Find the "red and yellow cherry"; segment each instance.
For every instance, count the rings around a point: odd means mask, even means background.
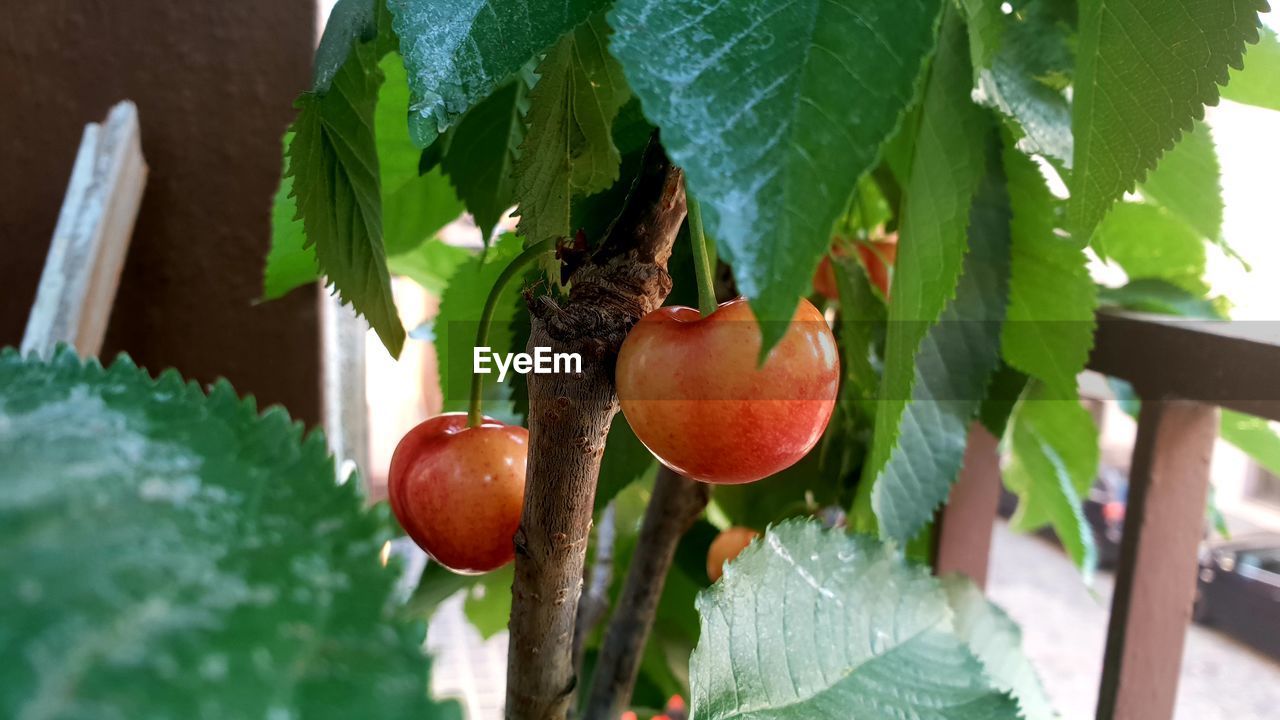
[[[856,243],[854,247],[860,262],[866,270],[870,280],[881,292],[884,297],[888,299],[891,282],[891,269],[896,260],[897,238],[896,233],[888,235],[883,239]],[[830,255],[825,255],[821,260],[814,276],[812,284],[816,291],[829,299],[838,300],[839,294],[835,274]],[[832,252],[840,253],[838,249]]]
[[[661,462],[687,478],[715,484],[750,483],[776,473],[800,460],[819,441],[834,409],[840,371],[835,340],[820,311],[802,299],[784,336],[772,350],[762,368],[758,364],[761,345],[761,331],[745,298],[722,304],[706,318],[689,307],[663,307],[643,317],[625,339],[617,358],[616,383],[622,411],[635,434]]]
[[[727,529],[718,534],[708,549],[707,564],[707,573],[709,578],[713,583],[719,580],[723,573],[724,564],[734,559],[760,534],[756,531],[745,527],[735,526]]]
[[[509,563],[514,557],[513,539],[519,525],[523,504],[528,438],[528,430],[487,418],[477,427],[468,427],[466,413],[448,413],[426,420],[406,433],[392,455],[388,488],[391,507],[404,531],[437,562],[455,572],[470,574],[488,572]]]

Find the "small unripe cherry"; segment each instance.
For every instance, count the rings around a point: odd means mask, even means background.
[[[723,567],[725,563],[734,560],[759,534],[756,530],[739,526],[733,526],[723,531],[717,536],[709,547],[707,561],[707,573],[709,578],[713,583],[719,580],[723,573]]]
[[[503,566],[514,558],[514,537],[519,525],[523,503],[528,437],[527,430],[487,418],[477,427],[468,427],[465,413],[450,413],[428,419],[405,434],[392,456],[388,486],[391,507],[403,529],[422,549],[443,566],[458,573],[471,574],[487,572]]]

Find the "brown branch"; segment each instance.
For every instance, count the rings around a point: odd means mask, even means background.
[[[584,716],[588,720],[616,720],[629,704],[638,672],[644,647],[653,626],[657,607],[679,541],[707,505],[710,495],[710,486],[685,478],[665,467],[661,467],[648,505],[622,594],[609,624],[596,668],[590,696]]]
[[[510,635],[506,717],[510,720],[560,720],[566,717],[576,681],[572,651],[574,630],[600,460],[612,418],[618,408],[612,377],[615,356],[629,329],[639,318],[661,305],[672,285],[666,267],[676,233],[685,216],[683,174],[669,161],[655,137],[646,150],[640,174],[619,217],[599,249],[571,275],[571,293],[563,304],[548,296],[529,298],[532,326],[529,348],[548,347],[553,352],[579,353],[583,358],[581,374],[529,374],[528,379],[530,433],[524,511],[517,535]]]

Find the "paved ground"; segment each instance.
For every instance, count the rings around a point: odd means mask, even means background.
[[[1074,567],[1056,546],[1038,537],[1018,535],[1000,523],[995,534],[988,591],[990,597],[1023,626],[1024,647],[1036,666],[1056,709],[1065,720],[1083,720],[1094,715],[1112,586],[1111,574],[1100,573],[1091,591],[1083,586]],[[1176,720],[1273,720],[1280,715],[1280,664],[1213,630],[1193,625],[1188,633],[1176,710]]]

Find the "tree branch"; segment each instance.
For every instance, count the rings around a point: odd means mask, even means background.
[[[583,358],[581,374],[529,374],[528,379],[530,432],[524,511],[515,539],[516,553],[511,616],[506,717],[510,720],[560,720],[566,717],[576,680],[571,650],[597,479],[606,436],[618,407],[613,381],[615,355],[629,330],[639,318],[661,305],[672,285],[666,267],[677,231],[685,216],[682,172],[669,161],[655,137],[646,150],[639,175],[621,213],[598,250],[572,274],[569,298],[562,303],[548,296],[529,297],[532,326],[529,348],[548,347],[553,352],[579,353]]]
[[[644,649],[655,619],[656,611],[679,541],[707,505],[710,495],[709,486],[683,477],[664,466],[660,468],[646,512],[622,594],[609,624],[596,668],[590,696],[584,717],[588,720],[612,720],[619,717],[630,702]]]

